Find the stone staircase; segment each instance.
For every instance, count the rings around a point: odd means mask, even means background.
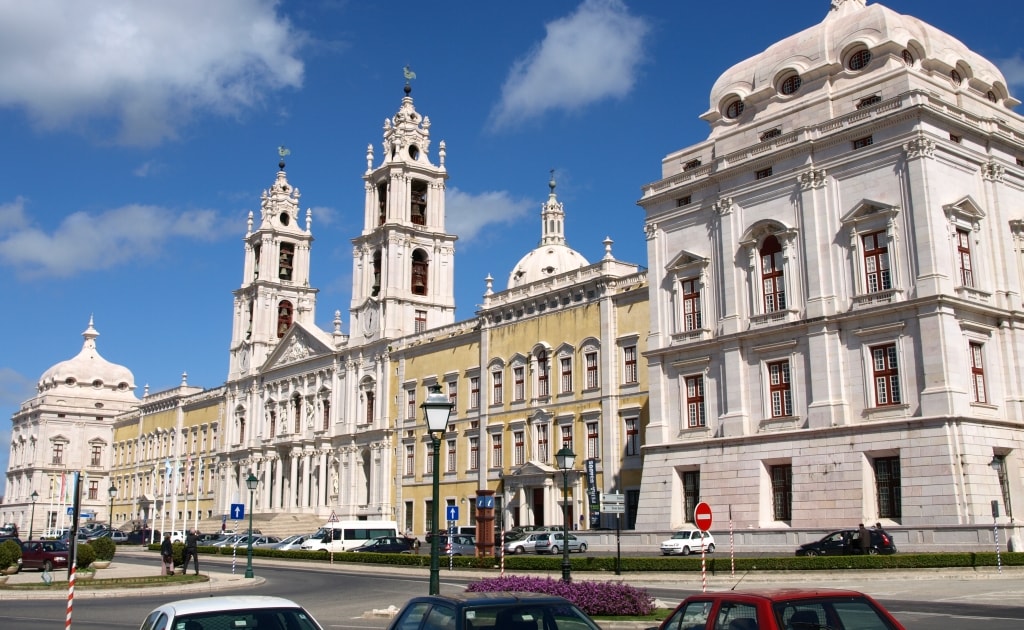
[[[263,535],[276,536],[282,538],[295,534],[311,533],[317,531],[327,520],[314,514],[302,513],[287,514],[283,513],[268,514],[254,513],[252,522],[253,530],[259,530]],[[248,521],[238,523],[238,531],[248,528]]]

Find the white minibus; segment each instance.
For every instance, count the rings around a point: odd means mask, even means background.
[[[372,539],[385,536],[390,537],[397,537],[398,533],[397,521],[371,520],[342,521],[330,522],[321,527],[317,532],[303,543],[300,549],[307,550],[321,550],[337,552],[345,551],[359,546]]]

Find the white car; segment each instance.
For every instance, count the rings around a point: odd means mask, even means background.
[[[180,629],[185,630],[217,628],[288,628],[292,630],[323,630],[322,626],[304,609],[293,601],[279,597],[233,595],[227,596],[198,598],[175,601],[156,608],[145,619],[140,630]]]
[[[185,543],[186,535],[184,531],[178,530],[169,531],[172,543],[179,542]]]
[[[662,542],[660,546],[661,553],[664,555],[688,555],[691,553],[701,553],[702,547],[706,553],[713,553],[715,549],[715,544],[713,536],[709,533],[696,529],[684,530],[676,532],[671,538]]]

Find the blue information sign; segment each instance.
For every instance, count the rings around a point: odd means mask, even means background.
[[[245,508],[244,504],[231,504],[230,512],[232,520],[239,520],[244,518],[245,512]]]
[[[447,521],[459,521],[459,507],[453,505],[446,507],[446,517]]]
[[[477,507],[480,509],[493,509],[495,504],[493,495],[483,495],[477,497]]]

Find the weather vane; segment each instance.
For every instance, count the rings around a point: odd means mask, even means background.
[[[284,145],[280,145],[278,148],[278,152],[280,160],[279,163],[279,168],[283,171],[285,167],[285,162],[284,158],[289,155],[290,155],[291,151]]]
[[[403,70],[404,76],[406,80],[407,84],[411,80],[416,78],[416,74],[411,69],[409,65],[405,65]]]

